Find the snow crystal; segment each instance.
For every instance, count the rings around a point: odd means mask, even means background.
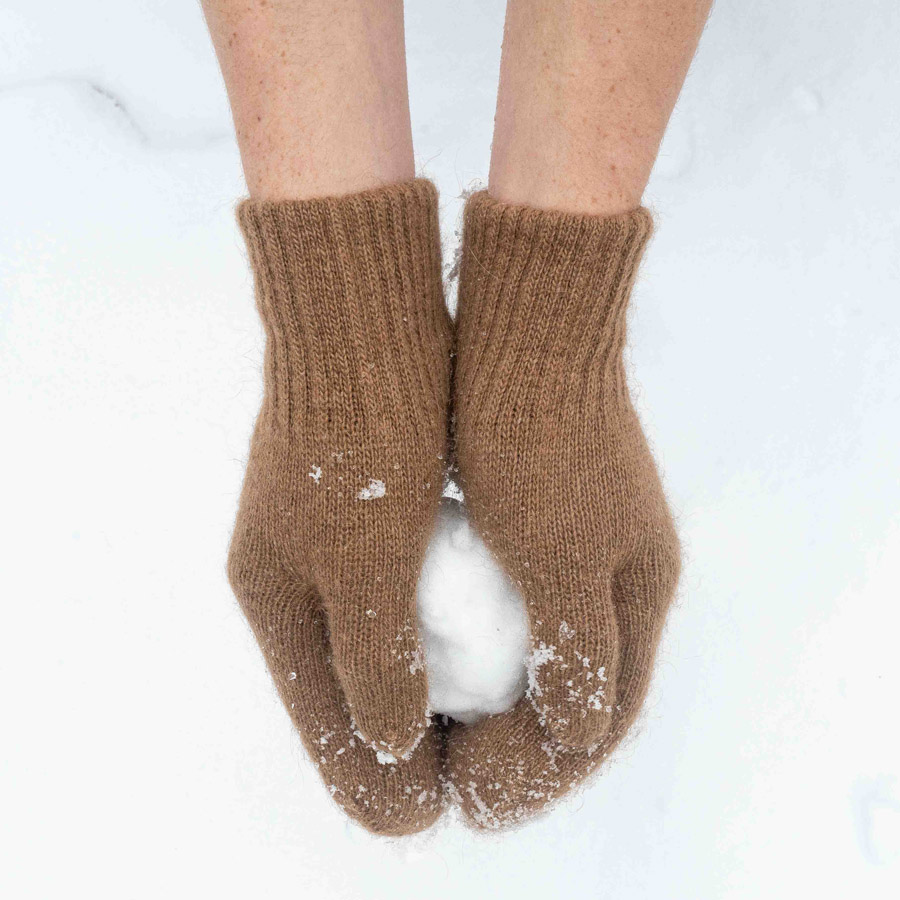
[[[453,480],[448,480],[444,487],[443,493],[443,497],[462,503],[464,500],[464,496],[460,487]]]
[[[532,698],[541,696],[542,692],[537,679],[538,670],[549,661],[562,659],[557,653],[555,645],[548,645],[540,641],[532,650],[527,662],[528,693]]]
[[[308,476],[313,479],[314,483],[317,484],[319,483],[322,476],[322,469],[320,466],[312,465]]]
[[[417,647],[412,653],[409,669],[410,673],[414,675],[419,671],[425,671],[426,663],[423,657],[423,651],[421,647]]]
[[[379,764],[384,765],[396,765],[398,761],[394,755],[387,751],[381,750],[376,750],[376,757]]]
[[[385,496],[386,490],[385,482],[378,479],[370,479],[368,486],[360,490],[356,499],[365,501],[370,500],[379,499]]]

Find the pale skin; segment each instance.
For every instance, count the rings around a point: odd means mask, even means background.
[[[610,215],[639,206],[670,116],[713,0],[508,0],[488,189],[497,199],[572,212]],[[349,193],[412,178],[415,172],[407,86],[402,0],[203,0],[202,4],[226,82],[250,196],[261,199],[300,199]]]
[[[632,210],[640,204],[668,122],[711,6],[708,0],[508,0],[490,173],[490,192],[499,200],[576,213],[611,214]]]
[[[415,173],[407,87],[402,0],[203,0],[202,4],[229,95],[246,180],[251,197],[258,199],[305,199],[346,194],[413,178]]]

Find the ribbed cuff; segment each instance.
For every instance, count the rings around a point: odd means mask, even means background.
[[[609,217],[563,213],[498,202],[483,191],[470,197],[465,212],[459,299],[459,352],[481,347],[489,357],[501,353],[509,366],[535,365],[540,359],[569,360],[573,366],[613,357],[624,345],[626,309],[639,262],[652,231],[653,219],[645,208]],[[482,359],[481,350],[473,354]]]
[[[261,315],[273,328],[290,327],[278,308],[314,305],[353,307],[369,315],[391,314],[400,306],[421,309],[424,297],[434,299],[435,275],[440,280],[440,251],[437,212],[438,194],[433,184],[423,178],[345,196],[295,201],[244,200],[238,207],[237,217],[246,241],[255,276]]]
[[[436,389],[433,373],[441,369],[449,340],[448,318],[443,301],[437,191],[430,181],[419,179],[341,197],[291,201],[243,201],[236,214],[247,244],[255,279],[257,303],[267,334],[267,380],[275,396],[309,394],[305,407],[317,403],[311,392],[358,391],[376,371],[420,386],[428,403]]]
[[[530,301],[545,302],[555,305],[559,295],[590,300],[609,299],[623,287],[631,287],[629,278],[636,270],[653,228],[652,216],[643,206],[627,213],[606,217],[558,212],[499,202],[484,191],[470,197],[465,211],[464,240],[472,264],[482,263],[481,275],[495,282],[512,282],[508,286],[528,295]]]

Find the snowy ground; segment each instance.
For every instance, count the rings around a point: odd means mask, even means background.
[[[661,222],[637,288],[631,352],[642,413],[664,469],[689,556],[642,730],[602,780],[545,819],[505,838],[476,838],[454,821],[412,842],[394,844],[368,836],[338,813],[305,761],[223,577],[224,557],[259,389],[260,333],[232,208],[243,187],[227,109],[198,8],[185,0],[61,3],[7,0],[0,7],[0,105],[3,214],[0,220],[0,592],[0,706],[5,735],[0,756],[0,894],[8,898],[319,897],[337,900],[474,897],[758,898],[795,896],[897,898],[900,881],[900,731],[896,717],[900,583],[900,181],[897,176],[900,12],[892,0],[864,4],[722,0],[716,8],[647,195]],[[503,9],[499,0],[411,1],[407,18],[414,124],[421,169],[439,182],[447,251],[453,251],[462,189],[486,173]]]

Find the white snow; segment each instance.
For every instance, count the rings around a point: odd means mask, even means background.
[[[538,672],[541,667],[554,660],[562,658],[557,654],[555,645],[548,645],[542,641],[533,647],[527,660],[527,684],[529,696],[533,701],[542,695],[542,691],[538,681]]]
[[[487,715],[506,711],[524,694],[526,683],[525,660],[529,645],[527,617],[522,599],[468,521],[464,508],[456,499],[444,498],[420,578],[418,597],[419,630],[425,651],[429,689],[429,704],[436,713],[443,713],[463,722],[472,723]]]
[[[339,900],[594,897],[754,900],[763,896],[896,900],[900,869],[900,726],[897,721],[900,558],[900,302],[900,180],[897,176],[899,5],[893,0],[846,3],[718,0],[646,196],[660,222],[638,279],[629,331],[638,405],[664,472],[687,552],[680,596],[670,618],[641,732],[590,789],[539,822],[502,838],[478,839],[451,821],[421,840],[391,844],[348,824],[302,751],[225,578],[225,557],[260,395],[263,340],[233,206],[244,190],[227,104],[197,3],[178,0],[5,1],[0,6],[0,107],[3,213],[0,219],[0,700],[5,735],[0,766],[0,896],[104,900],[185,897],[310,896]],[[413,128],[420,170],[439,184],[446,264],[455,256],[462,189],[487,176],[503,15],[501,0],[407,0],[406,9]],[[351,473],[346,461],[309,457],[298,473],[308,491],[307,466]]]
[[[366,487],[360,490],[356,499],[365,501],[379,499],[385,496],[386,490],[385,482],[379,479],[371,479]]]

